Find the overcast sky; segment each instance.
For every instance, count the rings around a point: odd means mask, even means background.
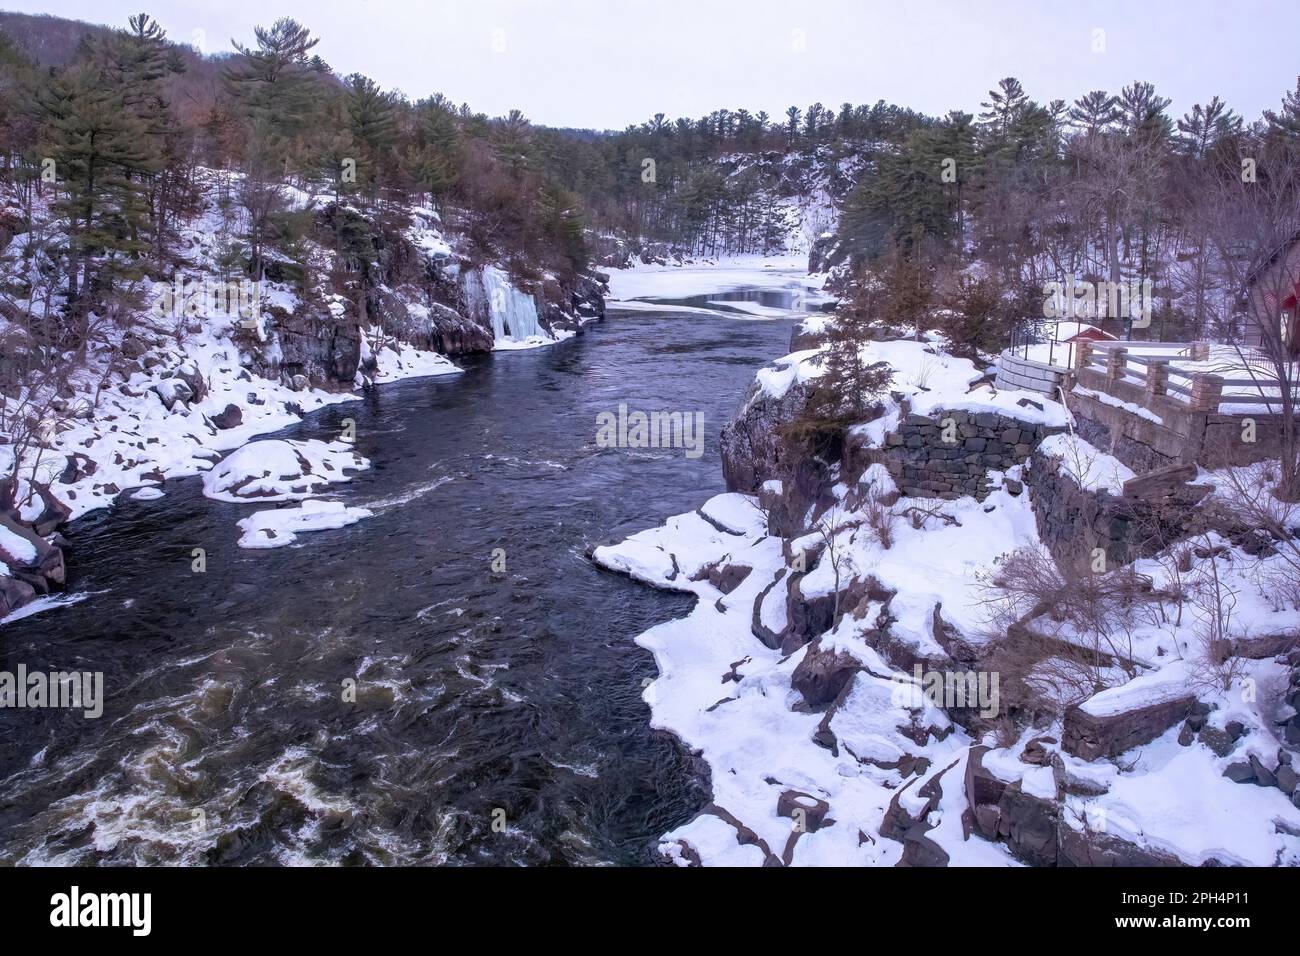
[[[141,8],[155,16],[176,40],[228,51],[232,37],[251,42],[253,25],[287,15],[303,21],[322,40],[317,50],[339,73],[361,72],[414,98],[436,91],[495,116],[517,107],[536,123],[617,129],[659,113],[697,117],[724,106],[780,114],[791,104],[891,101],[938,116],[955,107],[973,112],[999,78],[1015,74],[1035,100],[1072,99],[1093,88],[1114,91],[1136,79],[1150,80],[1172,103],[1175,116],[1217,94],[1250,120],[1276,105],[1300,74],[1300,2],[1296,0],[1154,0],[1119,2],[1104,0],[892,0],[426,0],[271,0],[256,4],[184,0],[0,0],[4,9],[41,12],[119,26]]]

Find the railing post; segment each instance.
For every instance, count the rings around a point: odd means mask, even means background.
[[[1126,372],[1128,349],[1120,347],[1112,347],[1107,350],[1106,365],[1106,373],[1108,381],[1112,384],[1123,379]]]
[[[1191,343],[1190,354],[1190,359],[1194,362],[1204,362],[1209,361],[1210,355],[1210,346],[1208,342],[1200,341]]]
[[[1169,378],[1169,362],[1165,360],[1152,360],[1147,366],[1145,391],[1148,402],[1155,397],[1166,395]]]
[[[1075,369],[1081,369],[1085,368],[1090,364],[1092,346],[1091,341],[1087,339],[1079,340],[1075,358]]]
[[[1203,373],[1195,373],[1192,377],[1190,404],[1193,411],[1203,413],[1217,413],[1222,399],[1223,380],[1221,376]]]

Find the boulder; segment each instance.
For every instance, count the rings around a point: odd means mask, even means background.
[[[820,640],[815,640],[807,649],[803,658],[792,673],[791,686],[800,693],[809,707],[815,709],[826,706],[833,702],[856,672],[864,668],[861,662],[854,656],[843,650],[827,651],[822,649]]]
[[[1198,739],[1218,757],[1225,757],[1234,749],[1235,741],[1226,731],[1207,725],[1201,728]]]
[[[1067,708],[1063,723],[1062,750],[1086,760],[1113,757],[1155,739],[1171,727],[1185,720],[1194,713],[1197,701],[1193,694],[1171,694],[1168,685],[1152,685],[1150,697],[1137,693],[1139,678],[1128,685],[1102,692],[1084,703]]]
[[[194,399],[194,392],[186,382],[178,378],[166,378],[150,387],[155,392],[164,405],[169,411],[174,409],[178,405],[184,405]]]
[[[1229,765],[1224,771],[1224,776],[1233,782],[1241,784],[1255,782],[1255,772],[1250,762],[1238,761]]]
[[[223,430],[235,428],[242,424],[242,409],[234,404],[228,404],[222,412],[212,416],[211,421],[216,428]]]
[[[0,575],[0,617],[3,617],[33,601],[37,596],[36,591],[29,583],[7,575]]]
[[[207,383],[195,364],[191,362],[185,362],[173,373],[172,378],[185,383],[189,390],[194,401],[201,401],[208,393]]]
[[[1297,790],[1298,776],[1296,770],[1288,764],[1281,764],[1275,772],[1276,786],[1284,793],[1288,795],[1294,794]]]
[[[741,411],[734,420],[723,426],[720,437],[720,446],[724,476],[728,490],[754,494],[766,480],[780,477],[790,451],[781,430],[801,414],[812,391],[808,383],[793,384],[781,397],[774,397],[766,392],[757,381],[751,387]]]
[[[796,825],[802,825],[802,832],[815,832],[830,822],[827,818],[830,808],[827,802],[809,794],[791,789],[783,791],[778,799],[777,814],[796,821]]]
[[[925,824],[918,824],[907,831],[903,838],[903,853],[897,865],[901,867],[947,867],[950,860],[949,854],[937,843],[927,836],[928,828]]]

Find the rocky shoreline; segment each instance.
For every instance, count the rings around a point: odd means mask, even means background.
[[[105,359],[107,386],[71,390],[54,402],[58,417],[39,453],[48,480],[37,480],[35,468],[24,468],[17,487],[6,487],[7,508],[0,512],[0,619],[65,587],[72,546],[63,532],[71,521],[134,490],[160,495],[163,481],[206,473],[220,459],[258,437],[299,422],[310,410],[357,399],[356,390],[407,378],[457,373],[451,358],[506,348],[536,347],[580,334],[588,323],[604,319],[608,275],[598,272],[576,274],[571,281],[513,279],[503,270],[456,253],[432,211],[414,209],[408,227],[396,229],[329,202],[315,214],[315,227],[322,239],[320,276],[329,276],[336,253],[325,254],[325,236],[372,234],[369,257],[351,265],[365,280],[350,285],[322,280],[301,282],[279,268],[270,268],[260,294],[260,313],[253,321],[231,314],[208,316],[191,297],[172,306],[186,316],[178,326],[168,317],[143,313]],[[204,272],[215,252],[214,236],[198,220],[185,230],[198,274]]]
[[[1276,717],[1231,686],[1210,686],[1193,665],[1191,622],[1174,623],[1153,537],[1139,534],[1144,504],[1108,481],[1073,474],[1061,456],[1074,439],[1065,409],[1036,395],[967,392],[974,371],[920,342],[878,342],[871,349],[896,367],[895,391],[874,420],[850,429],[837,463],[790,455],[780,433],[805,403],[815,377],[816,336],[797,328],[788,355],[759,373],[736,418],[722,430],[722,456],[729,492],[662,526],[594,551],[595,563],[652,585],[697,595],[692,615],[640,634],[636,642],[654,653],[660,676],[645,693],[655,727],[673,732],[710,767],[714,801],[693,821],[662,838],[660,854],[676,865],[1265,865],[1300,862],[1300,798],[1292,772],[1296,702],[1283,692]],[[1012,550],[1048,547],[1068,563],[1088,552],[1065,527],[1084,513],[1109,559],[1137,562],[1154,583],[1155,625],[1132,624],[1127,645],[1096,673],[1103,684],[1041,712],[1021,702],[1014,652],[1062,670],[1087,647],[1079,635],[1038,610],[997,635],[979,613],[987,582]],[[1253,619],[1279,638],[1242,648],[1241,673],[1254,682],[1296,686],[1300,652],[1291,649],[1298,618],[1251,584],[1245,565],[1224,570]],[[1000,674],[1012,702],[984,711],[971,699],[930,700],[918,675],[965,679]],[[906,388],[913,369],[945,363],[925,388]],[[1104,466],[1113,460],[1081,443]]]

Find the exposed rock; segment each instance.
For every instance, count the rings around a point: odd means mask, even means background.
[[[37,596],[35,589],[25,581],[12,577],[0,575],[0,617],[3,617],[34,600]]]
[[[207,383],[195,364],[186,361],[174,372],[172,377],[185,383],[189,390],[194,401],[201,401],[208,393]]]
[[[862,664],[857,658],[843,650],[828,651],[822,650],[820,640],[814,640],[791,676],[791,686],[801,694],[809,707],[814,709],[826,706],[836,699],[855,673],[862,669]]]
[[[1282,763],[1275,772],[1275,778],[1276,786],[1284,793],[1290,795],[1295,793],[1297,789],[1298,777],[1296,770],[1292,767]]]
[[[1171,498],[1183,492],[1187,483],[1197,478],[1198,470],[1194,464],[1180,464],[1161,467],[1127,481],[1123,485],[1124,497],[1157,500]],[[1212,491],[1209,487],[1203,486],[1197,490],[1201,496]]]
[[[1178,867],[1183,865],[1176,857],[1160,851],[1136,845],[1093,830],[1075,830],[1066,826],[1061,828],[1058,855],[1058,865],[1080,867]]]
[[[781,433],[782,428],[795,420],[804,409],[812,389],[806,382],[792,385],[781,398],[771,398],[756,381],[752,386],[737,417],[722,427],[720,445],[724,476],[728,490],[754,494],[765,481],[781,476],[786,465],[786,457],[790,452]]]
[[[1084,774],[1072,769],[1059,754],[1052,754],[1051,759],[1054,779],[1058,790],[1064,793],[1079,796],[1100,796],[1108,792],[1109,787],[1102,779]]]
[[[786,790],[778,797],[777,815],[795,820],[796,827],[802,825],[802,832],[816,832],[829,822],[827,818],[830,808],[827,802],[804,792],[793,790]]]
[[[240,406],[233,404],[228,404],[222,412],[212,416],[211,421],[216,428],[224,430],[231,429],[240,426],[243,418]]]
[[[1225,731],[1207,724],[1200,729],[1199,740],[1219,757],[1225,757],[1232,752],[1235,742],[1231,736]]]
[[[694,580],[699,580],[705,578],[716,588],[724,594],[729,594],[745,580],[754,569],[750,566],[729,563],[724,560],[710,565],[701,572]]]
[[[151,386],[151,390],[156,393],[163,404],[169,411],[174,409],[177,404],[185,404],[194,399],[194,394],[191,388],[184,380],[177,378],[167,378]]]
[[[1051,762],[1051,754],[1046,748],[1045,744],[1054,744],[1058,742],[1052,737],[1039,737],[1028,742],[1018,758],[1024,763],[1037,766],[1048,766]]]
[[[950,860],[949,854],[937,843],[926,835],[929,828],[923,824],[918,824],[910,829],[903,837],[903,853],[897,865],[901,867],[947,867]]]
[[[1250,783],[1255,781],[1255,771],[1250,763],[1243,761],[1239,761],[1231,764],[1224,770],[1224,776],[1236,783]]]
[[[98,464],[87,456],[81,453],[75,452],[66,456],[66,462],[65,467],[58,480],[62,484],[73,484],[85,477],[94,475],[98,468]]]
[[[1277,780],[1273,772],[1266,767],[1256,755],[1250,755],[1249,762],[1254,774],[1256,785],[1263,787],[1273,787],[1277,785]]]
[[[39,596],[43,596],[66,583],[66,571],[62,549],[38,534],[31,528],[7,515],[0,513],[0,525],[13,536],[26,542],[26,547],[0,548],[0,559],[9,569],[11,575],[0,575],[0,582],[13,582],[4,584],[0,602],[7,608],[4,613],[14,610]]]
[[[1086,760],[1117,756],[1134,747],[1150,742],[1176,724],[1187,719],[1197,702],[1194,696],[1189,695],[1098,717],[1084,709],[1086,705],[1076,705],[1066,710],[1063,725],[1062,750]]]

